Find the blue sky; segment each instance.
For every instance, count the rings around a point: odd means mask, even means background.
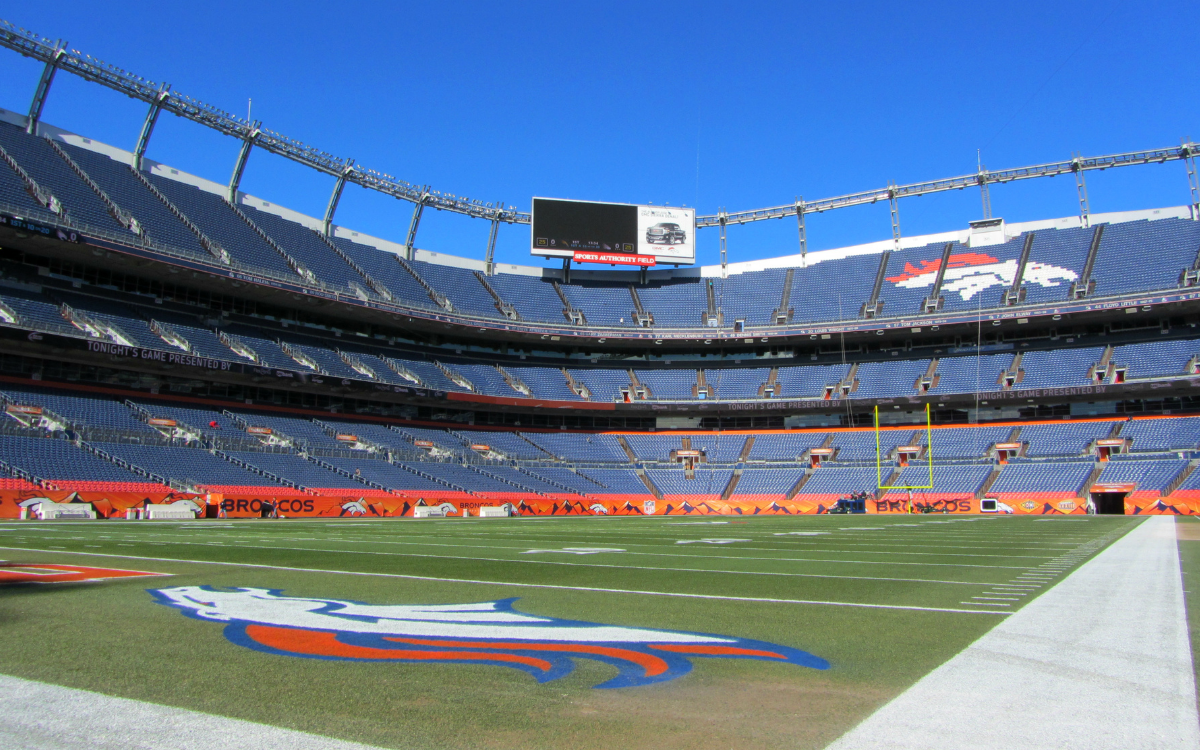
[[[992,169],[1175,144],[1185,135],[1200,135],[1200,106],[1188,85],[1196,70],[1192,2],[838,3],[500,3],[314,2],[94,3],[62,1],[9,6],[7,20],[230,112],[245,114],[249,98],[264,126],[359,163],[446,192],[528,208],[531,196],[696,206],[701,213],[762,207],[975,171],[977,148]],[[146,106],[65,74],[58,76],[43,120],[111,144],[133,148]],[[1189,202],[1184,166],[1175,163],[1088,174],[1092,212],[1181,205]],[[191,122],[162,117],[148,156],[219,182],[227,182],[239,144]],[[313,215],[322,215],[333,180],[263,152],[252,155],[242,186],[247,192]],[[993,213],[1014,221],[1073,215],[1079,211],[1074,183],[1066,176],[992,188]],[[901,229],[909,235],[961,228],[981,215],[978,190],[901,200]],[[882,204],[809,217],[809,250],[888,238],[888,208]],[[403,242],[412,206],[349,186],[338,211],[338,224]],[[482,258],[488,233],[487,223],[427,210],[416,244],[435,251]],[[796,223],[787,219],[729,229],[730,261],[796,253]],[[41,66],[0,49],[0,107],[26,112]],[[501,226],[496,259],[530,264],[528,227]],[[718,261],[716,230],[699,235],[699,263]]]

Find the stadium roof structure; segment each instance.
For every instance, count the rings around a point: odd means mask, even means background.
[[[325,232],[329,234],[346,181],[415,204],[404,246],[410,259],[423,210],[426,206],[492,222],[485,263],[492,264],[498,224],[529,224],[532,214],[509,205],[459,196],[393,177],[387,173],[359,165],[352,159],[339,157],[264,127],[260,121],[247,120],[172,90],[170,84],[154,82],[68,47],[62,40],[52,41],[0,18],[0,45],[45,64],[30,106],[27,123],[30,133],[35,132],[56,72],[61,69],[150,105],[134,151],[135,165],[139,167],[159,116],[163,110],[206,126],[243,142],[227,188],[231,203],[235,200],[251,149],[257,147],[336,178],[324,217]],[[976,187],[980,188],[985,219],[991,219],[988,185],[1074,173],[1083,227],[1090,223],[1085,173],[1089,171],[1183,160],[1187,169],[1193,218],[1200,218],[1200,176],[1194,164],[1200,145],[1187,139],[1177,146],[1095,156],[1073,155],[1069,160],[991,171],[981,166],[976,173],[902,185],[891,183],[882,188],[814,200],[797,199],[777,206],[697,216],[697,227],[719,227],[721,235],[721,266],[727,266],[726,226],[795,216],[798,224],[801,254],[807,253],[804,215],[885,201],[890,203],[893,241],[898,250],[901,237],[897,199]]]

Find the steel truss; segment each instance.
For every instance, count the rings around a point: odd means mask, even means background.
[[[352,160],[338,157],[171,90],[167,84],[162,86],[18,27],[0,19],[0,45],[48,65],[34,99],[31,119],[36,119],[47,94],[54,71],[60,69],[149,104],[152,108],[134,153],[141,156],[160,109],[201,124],[242,141],[245,153],[254,146],[334,177],[338,182],[330,208],[335,210],[345,181],[415,204],[416,212],[409,239],[411,243],[422,208],[430,207],[499,223],[530,224],[531,214],[512,207],[449,194],[400,180],[383,172],[359,166]],[[1073,173],[1077,179],[1084,217],[1087,211],[1082,172],[1179,160],[1185,160],[1192,189],[1193,214],[1200,210],[1200,180],[1195,176],[1194,157],[1200,154],[1200,144],[1187,140],[1179,146],[1092,157],[1077,157],[1064,161],[997,171],[980,170],[973,174],[905,185],[890,184],[884,188],[823,199],[798,201],[774,207],[697,216],[697,227],[724,227],[791,216],[803,223],[803,215],[887,201],[892,209],[894,236],[898,233],[897,199],[975,187],[986,193],[989,185]],[[236,168],[230,188],[235,190],[240,174]],[[332,222],[332,211],[327,211],[326,226]],[[801,251],[807,248],[801,233]]]

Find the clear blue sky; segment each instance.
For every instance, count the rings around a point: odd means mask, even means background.
[[[770,205],[975,171],[977,148],[992,169],[1174,144],[1184,135],[1200,135],[1200,105],[1193,89],[1197,62],[1193,2],[832,3],[458,2],[143,2],[60,2],[8,6],[7,20],[228,111],[245,115],[248,98],[265,126],[358,163],[457,195],[529,207],[531,196],[694,205],[702,214]],[[133,148],[146,106],[65,74],[58,76],[43,117],[46,121],[111,144]],[[1175,163],[1088,174],[1092,212],[1187,204],[1185,167]],[[164,115],[149,149],[149,157],[220,182],[228,181],[238,143],[186,121]],[[261,151],[252,155],[242,186],[247,192],[320,217],[333,180]],[[993,213],[1015,221],[1073,215],[1079,208],[1070,176],[992,188]],[[909,235],[961,228],[981,214],[978,190],[901,201],[901,231]],[[885,204],[810,217],[810,250],[888,238],[891,230]],[[411,206],[350,186],[336,218],[344,226],[403,242]],[[432,250],[482,258],[488,230],[487,223],[426,211],[417,245]],[[730,261],[796,253],[796,223],[787,220],[730,228]],[[0,49],[0,107],[26,112],[41,65]],[[497,260],[532,264],[527,227],[501,226]],[[717,262],[717,233],[700,233],[699,263]]]

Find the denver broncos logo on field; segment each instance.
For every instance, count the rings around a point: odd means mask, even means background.
[[[747,658],[789,663],[824,670],[829,662],[804,651],[755,640],[690,632],[635,628],[530,615],[513,610],[514,599],[451,605],[375,605],[349,601],[284,596],[280,591],[255,588],[218,589],[206,585],[149,590],[160,603],[181,609],[188,616],[203,620],[228,623],[224,633],[231,642],[266,653],[335,660],[422,662],[491,664],[523,670],[542,682],[559,679],[574,670],[573,657],[602,661],[618,667],[619,675],[595,687],[608,688],[637,686],[673,680],[691,671],[691,657]]]
[[[942,293],[959,293],[963,300],[970,300],[978,293],[993,286],[1011,286],[1016,276],[1018,260],[1012,259],[1002,262],[995,258],[981,253],[950,254],[943,282]],[[1027,262],[1023,277],[1024,282],[1037,284],[1044,287],[1056,287],[1062,283],[1078,280],[1078,275],[1072,270],[1030,260]],[[887,277],[887,281],[904,288],[916,288],[932,286],[942,263],[940,258],[933,260],[922,260],[920,269],[906,261],[904,272],[897,276]]]

